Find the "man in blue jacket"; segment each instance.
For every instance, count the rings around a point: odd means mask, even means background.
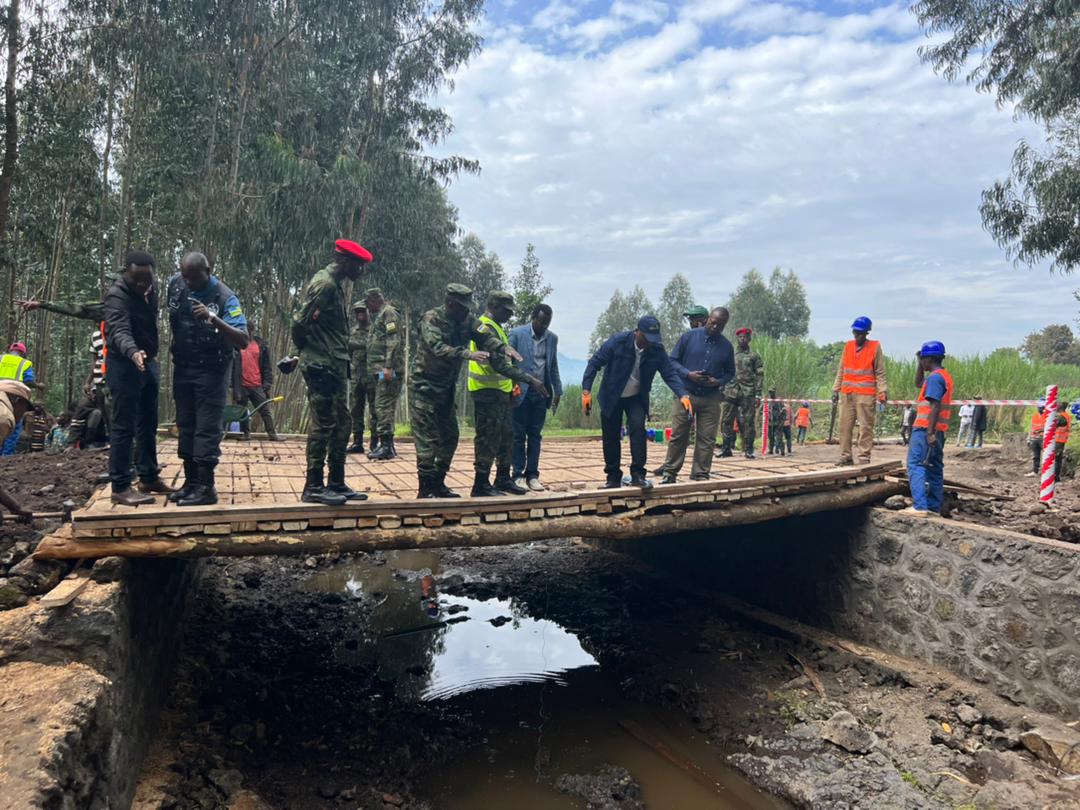
[[[523,359],[517,364],[525,371],[542,380],[552,396],[547,398],[526,384],[521,385],[522,395],[515,398],[513,413],[513,476],[515,484],[539,492],[545,489],[539,478],[539,460],[541,449],[541,435],[546,419],[547,410],[556,413],[563,391],[558,364],[558,336],[549,329],[552,318],[552,308],[544,302],[535,306],[531,314],[531,323],[512,330],[508,337],[509,344]]]
[[[647,456],[645,424],[649,409],[649,398],[653,379],[658,370],[666,383],[679,398],[687,411],[691,411],[691,402],[687,391],[662,344],[659,321],[656,317],[646,316],[640,319],[635,330],[618,333],[607,340],[590,359],[583,378],[582,404],[587,415],[591,411],[592,401],[591,387],[598,372],[605,369],[599,394],[606,480],[604,488],[619,488],[622,484],[621,455],[621,429],[625,418],[631,453],[631,485],[644,488],[653,486],[645,476]]]

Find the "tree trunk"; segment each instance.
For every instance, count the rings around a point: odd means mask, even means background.
[[[7,242],[7,235],[10,212],[10,197],[17,161],[18,139],[18,119],[16,87],[19,37],[20,33],[19,0],[11,0],[6,21],[6,37],[7,57],[5,87],[5,136],[3,162],[0,171],[0,261],[8,273],[7,323],[7,342],[13,339],[17,322],[14,307],[16,280],[15,264]]]
[[[131,200],[137,156],[137,129],[140,107],[140,85],[141,65],[137,62],[134,69],[134,83],[131,94],[126,104],[128,124],[121,185],[121,201],[114,244],[114,267],[120,268],[123,254],[131,246],[132,208]]]
[[[107,269],[109,262],[108,251],[108,242],[106,234],[106,224],[108,220],[108,204],[110,196],[109,176],[114,124],[114,108],[116,88],[114,84],[110,83],[108,90],[106,129],[106,139],[103,154],[101,196],[99,218],[99,233],[100,241],[99,264],[99,289],[103,298],[107,290]]]

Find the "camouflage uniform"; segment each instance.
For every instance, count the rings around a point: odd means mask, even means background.
[[[367,365],[367,349],[369,329],[354,323],[349,340],[349,348],[352,373],[351,407],[352,429],[355,442],[362,445],[365,425],[365,407],[367,408],[370,419],[371,445],[375,444],[376,426],[374,403],[375,387],[369,384],[366,373]]]
[[[344,466],[351,424],[347,395],[349,371],[349,331],[344,292],[332,274],[335,266],[331,264],[314,275],[305,288],[292,318],[292,338],[299,351],[300,365],[308,390],[309,412],[309,426],[306,457],[309,476],[317,471],[321,479],[324,463],[328,460],[332,470],[337,465]]]
[[[474,444],[474,470],[487,481],[493,463],[497,461],[496,485],[509,483],[513,449],[512,388],[506,377],[498,374],[489,364],[469,362],[469,383],[470,395],[473,401],[476,436]],[[491,324],[496,322],[490,311],[481,319],[480,330],[493,336],[499,342],[501,352],[507,352],[508,343],[499,332],[501,325],[497,328]],[[495,303],[504,305],[512,311],[514,304],[513,295],[502,291],[493,291],[489,296],[489,308]],[[469,345],[472,352],[478,350],[478,346],[474,343]]]
[[[455,389],[462,365],[470,353],[470,341],[491,354],[490,364],[499,373],[517,382],[528,382],[528,375],[510,364],[504,353],[503,344],[489,331],[481,331],[481,321],[470,314],[461,322],[451,320],[444,305],[426,312],[419,324],[417,345],[410,382],[411,420],[417,459],[417,467],[422,486],[427,482],[441,483],[448,472],[458,443],[459,434],[455,407]],[[458,284],[450,284],[447,289],[447,294],[468,305],[472,293],[468,288]]]
[[[405,361],[401,319],[397,310],[387,302],[373,319],[369,331],[367,359],[367,384],[374,389],[374,418],[376,422],[376,433],[381,443],[393,437],[397,402],[401,392]],[[378,380],[378,375],[387,367],[394,371],[391,380]]]
[[[785,411],[785,404],[779,400],[771,400],[769,404],[768,449],[769,454],[785,455],[784,433]]]
[[[749,348],[745,350],[736,347],[734,356],[735,368],[735,377],[724,389],[725,401],[722,408],[721,425],[725,450],[733,450],[735,441],[734,422],[737,417],[740,434],[743,438],[743,447],[745,451],[752,452],[755,436],[755,414],[758,400],[761,396],[764,374],[762,359],[758,353]]]

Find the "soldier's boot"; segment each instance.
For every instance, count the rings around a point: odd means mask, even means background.
[[[423,499],[436,497],[432,487],[432,479],[429,477],[418,473],[418,489],[417,498]]]
[[[177,506],[181,507],[192,506],[212,505],[218,503],[218,494],[215,487],[215,480],[214,467],[208,466],[199,466],[196,482],[186,497],[177,501]]]
[[[515,483],[511,476],[509,467],[505,468],[501,467],[497,469],[494,483],[494,487],[502,493],[513,495],[524,495],[528,493],[528,489]]]
[[[392,441],[392,437],[380,436],[378,447],[368,454],[368,459],[376,461],[387,461],[396,457],[393,447]]]
[[[331,492],[323,486],[323,471],[320,469],[308,470],[305,486],[303,490],[301,500],[308,503],[314,503],[331,506],[340,506],[346,504],[346,499],[343,495]]]
[[[754,448],[754,441],[749,441],[746,448],[745,453],[745,457],[748,459],[755,459]]]
[[[168,500],[175,503],[186,498],[191,494],[191,490],[198,484],[198,466],[194,461],[184,460],[183,466],[185,477],[185,483],[181,488],[168,496]]]
[[[360,501],[368,499],[368,495],[354,490],[345,483],[345,464],[330,464],[326,490],[327,492],[343,496],[346,500],[353,501]]]
[[[432,481],[432,490],[434,497],[445,498],[458,498],[462,496],[448,487],[445,482],[446,472],[438,472]]]
[[[362,433],[360,433],[355,435],[355,439],[352,445],[351,445],[346,449],[346,453],[352,454],[365,453],[365,447]]]
[[[472,497],[495,497],[502,496],[504,493],[497,489],[491,484],[488,473],[482,473],[478,471],[474,473],[474,480],[470,495]]]

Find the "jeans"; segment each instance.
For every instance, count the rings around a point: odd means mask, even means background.
[[[802,426],[797,428],[797,443],[800,445],[804,444],[807,433],[807,428]]]
[[[185,461],[192,461],[202,467],[215,468],[220,457],[220,444],[224,432],[223,417],[229,383],[230,366],[187,366],[175,365],[174,370],[174,394],[176,405],[176,422],[179,433],[178,456]]]
[[[790,454],[792,451],[792,429],[790,425],[783,425],[783,436],[786,443],[787,448],[787,452]]]
[[[928,431],[924,428],[917,428],[912,431],[907,462],[907,468],[914,508],[921,511],[940,512],[942,506],[944,493],[944,474],[943,451],[945,440],[945,433],[938,431],[936,444],[931,445],[928,441]]]
[[[110,356],[106,373],[106,380],[112,396],[112,414],[109,471],[113,492],[122,492],[131,486],[132,449],[134,445],[136,467],[139,479],[145,483],[156,481],[160,473],[156,453],[156,434],[158,422],[159,365],[156,360],[147,361],[146,371],[140,373],[130,360]]]
[[[647,414],[646,406],[639,397],[622,397],[611,412],[601,414],[602,441],[606,478],[611,481],[622,478],[621,459],[621,432],[624,416],[630,445],[631,460],[630,471],[632,475],[645,476],[647,459],[647,443],[645,429]]]
[[[535,392],[530,388],[522,402],[514,407],[512,412],[513,424],[513,441],[512,462],[514,478],[525,477],[528,481],[540,477],[538,468],[542,441],[542,431],[545,423],[550,401]]]

